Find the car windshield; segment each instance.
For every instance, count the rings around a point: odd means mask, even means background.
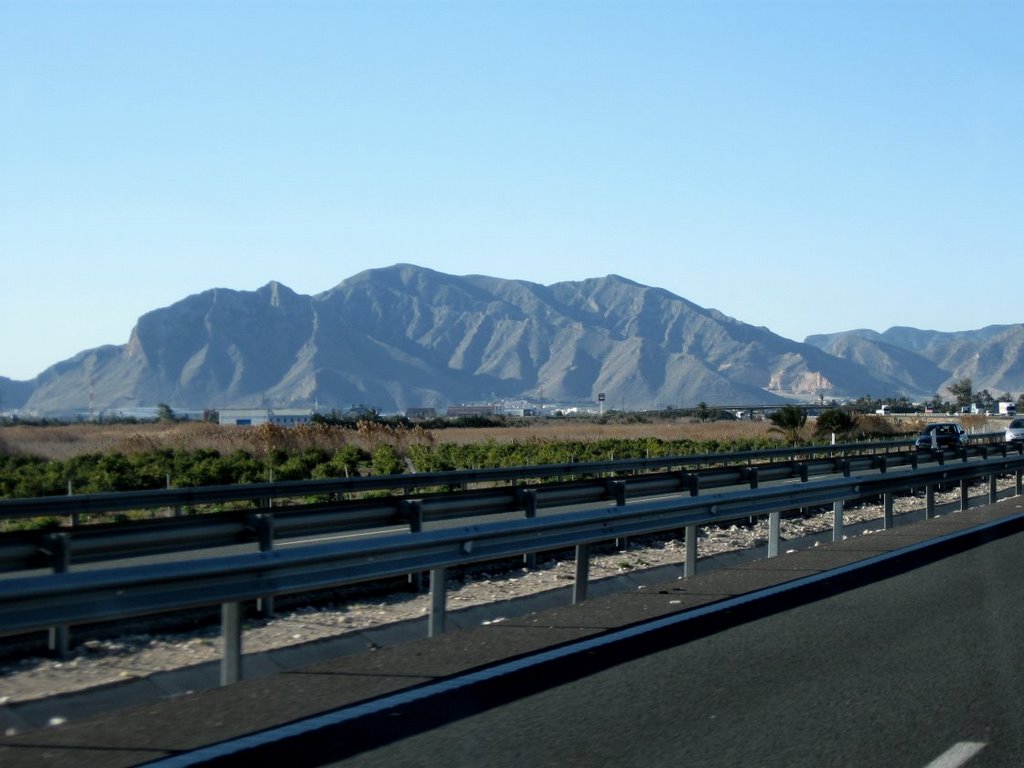
[[[1009,424],[1009,428],[1017,429],[1024,428],[1024,418],[1016,418]]]

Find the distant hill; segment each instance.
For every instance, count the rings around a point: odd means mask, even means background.
[[[1008,392],[1016,396],[1024,390],[1024,324],[994,325],[976,330],[953,332],[942,332],[895,326],[882,333],[863,329],[834,334],[809,336],[805,341],[833,355],[864,365],[874,373],[904,384],[908,389],[916,388],[948,396],[945,390],[947,386],[966,377],[971,378],[975,391],[987,389],[995,396]]]
[[[0,376],[0,411],[21,407],[28,399],[31,395],[34,387],[33,381],[17,381],[6,377]]]
[[[455,276],[407,264],[362,272],[315,296],[301,295],[274,281],[255,291],[211,289],[140,317],[126,345],[94,348],[54,365],[30,382],[3,381],[4,407],[42,415],[138,408],[165,402],[177,410],[258,406],[341,408],[363,403],[387,412],[408,408],[516,398],[568,403],[594,402],[604,392],[607,407],[631,410],[708,404],[733,405],[886,395],[929,396],[945,382],[970,374],[980,386],[1024,390],[1021,350],[1022,325],[953,334],[897,329],[814,336],[802,344],[702,307],[662,289],[641,285],[616,275],[548,285],[476,275]]]

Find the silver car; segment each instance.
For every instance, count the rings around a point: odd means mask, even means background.
[[[1024,417],[1020,417],[1012,420],[1006,429],[1005,434],[1005,441],[1009,443],[1019,444],[1024,443]]]

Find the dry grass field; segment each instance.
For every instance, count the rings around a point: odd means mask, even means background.
[[[654,423],[604,424],[582,420],[554,420],[531,422],[524,426],[483,428],[453,428],[433,431],[421,430],[366,429],[357,431],[331,427],[272,428],[223,426],[199,422],[116,424],[84,423],[40,426],[14,425],[0,429],[0,454],[40,457],[45,459],[64,460],[80,455],[117,452],[128,454],[164,449],[194,450],[199,449],[214,450],[225,455],[240,449],[259,456],[269,448],[294,448],[315,447],[333,450],[348,443],[370,451],[384,441],[398,448],[411,442],[466,444],[493,441],[594,441],[604,439],[658,438],[665,440],[720,440],[763,437],[768,433],[770,423],[761,421],[726,421],[702,423],[680,419]]]
[[[604,424],[582,420],[552,420],[532,423],[528,426],[490,429],[453,428],[433,432],[433,436],[437,442],[464,444],[491,440],[500,441],[531,439],[556,441],[569,440],[586,442],[604,439],[630,439],[651,437],[666,440],[715,440],[724,441],[740,438],[754,438],[766,435],[771,424],[765,421],[721,421],[701,423],[686,419],[650,423]]]
[[[224,455],[240,449],[258,457],[272,448],[298,450],[310,447],[332,450],[349,444],[372,452],[385,442],[400,451],[409,444],[468,444],[488,442],[563,441],[587,442],[608,439],[656,438],[666,440],[720,441],[780,437],[770,434],[770,421],[726,421],[698,422],[685,417],[640,423],[606,423],[585,419],[557,419],[526,421],[517,426],[430,430],[396,428],[378,424],[355,430],[319,425],[302,425],[290,429],[265,425],[254,427],[223,426],[197,422],[163,422],[124,424],[11,425],[0,428],[0,454],[64,460],[83,454],[114,453],[134,454],[163,449],[212,450]],[[871,425],[874,434],[910,434],[919,431],[927,421],[948,420],[946,415],[922,415],[903,417],[861,416],[861,424]],[[1003,420],[965,414],[961,420],[967,431],[978,432],[1004,428]],[[809,438],[813,430],[813,419],[809,420],[803,434]]]

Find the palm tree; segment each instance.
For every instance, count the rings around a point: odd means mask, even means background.
[[[788,405],[768,416],[773,425],[768,431],[782,434],[787,444],[795,445],[800,441],[801,432],[807,422],[807,415],[804,409],[794,405]]]
[[[838,437],[845,439],[853,437],[857,430],[859,420],[857,415],[845,410],[837,409],[830,409],[821,412],[816,420],[814,436],[819,438],[834,434]]]

